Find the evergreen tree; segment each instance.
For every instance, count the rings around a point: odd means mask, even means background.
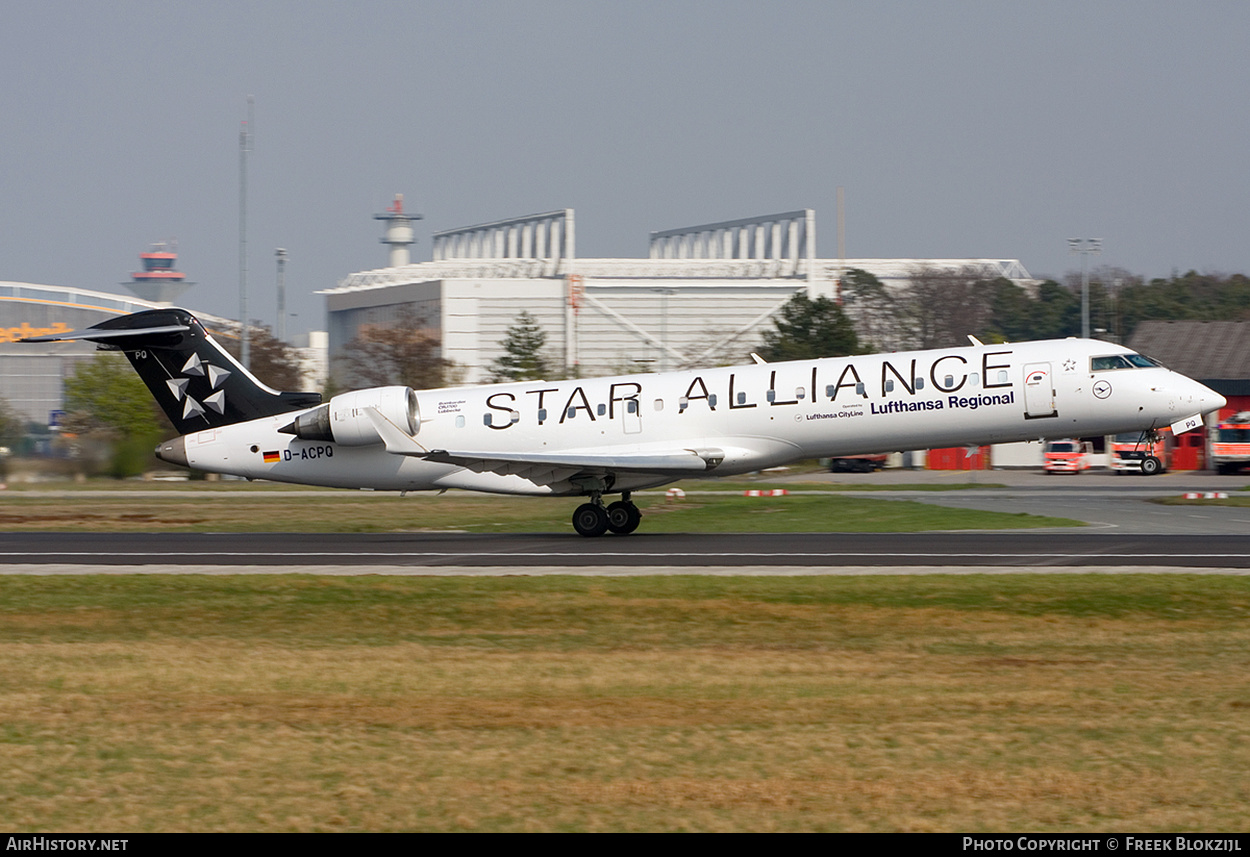
[[[843,356],[858,353],[860,349],[857,336],[850,320],[834,300],[823,296],[812,300],[804,291],[795,294],[773,319],[775,329],[763,334],[764,342],[759,354],[767,361],[778,361]]]
[[[862,344],[875,350],[889,350],[899,347],[905,338],[905,325],[900,317],[900,305],[875,275],[860,269],[848,269],[842,279],[840,292],[844,311],[853,321],[858,337]]]
[[[500,343],[505,353],[491,365],[492,380],[500,382],[544,379],[551,373],[542,352],[546,342],[546,334],[533,316],[527,311],[522,311],[518,316],[515,324],[508,329],[505,339]]]

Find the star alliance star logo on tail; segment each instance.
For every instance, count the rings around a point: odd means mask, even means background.
[[[225,391],[219,388],[232,373],[217,366],[201,361],[199,355],[192,353],[180,371],[185,377],[170,378],[166,382],[176,401],[184,401],[182,417],[186,419],[205,415],[206,407],[219,414],[225,414]],[[187,392],[195,376],[206,379],[211,392],[199,402]]]

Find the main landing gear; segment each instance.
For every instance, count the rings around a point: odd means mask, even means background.
[[[618,534],[629,534],[637,529],[641,521],[641,513],[635,504],[631,501],[629,492],[623,492],[622,500],[611,503],[605,507],[598,492],[592,493],[592,501],[579,506],[574,512],[572,520],[574,528],[580,535],[588,537],[600,536],[609,531]]]

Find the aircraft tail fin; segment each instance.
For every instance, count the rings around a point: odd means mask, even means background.
[[[322,402],[320,393],[275,391],[258,380],[211,337],[194,315],[182,308],[153,309],[113,318],[81,331],[28,338],[22,341],[38,342],[80,340],[95,342],[107,349],[123,352],[180,434],[184,434],[312,407]]]

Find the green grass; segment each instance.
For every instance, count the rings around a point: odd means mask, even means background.
[[[1242,829],[1250,791],[1250,694],[1241,680],[1250,641],[1250,592],[1243,578],[1176,575],[805,577],[478,578],[243,576],[0,577],[0,829],[29,832],[478,830],[485,831],[1210,831]]]
[[[195,531],[262,532],[390,532],[455,530],[471,532],[566,532],[578,498],[503,498],[455,493],[443,496],[411,494],[403,498],[391,493],[328,491],[293,498],[280,491],[235,490],[142,498],[98,492],[59,496],[19,493],[0,494],[0,531],[190,532]],[[882,500],[832,494],[750,498],[731,490],[715,494],[692,494],[681,500],[669,500],[660,492],[638,495],[646,532],[884,532],[1085,526],[1070,519],[947,508],[910,501]]]

